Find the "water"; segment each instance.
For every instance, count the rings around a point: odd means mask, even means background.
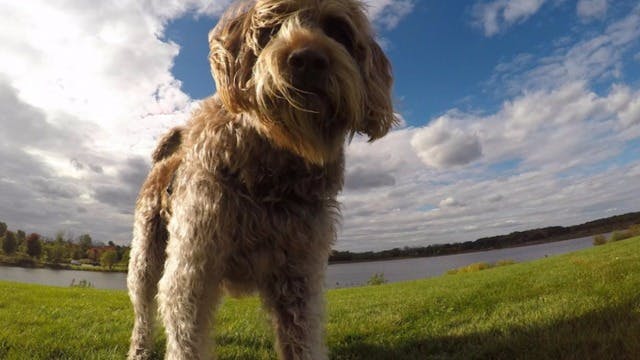
[[[82,280],[89,281],[95,288],[112,289],[126,289],[126,274],[114,272],[81,271],[71,270],[59,270],[36,268],[37,269],[30,268],[12,267],[0,266],[0,280],[28,283],[42,284],[47,285],[68,287],[73,282],[77,283]]]
[[[519,247],[444,256],[381,261],[356,263],[334,264],[329,266],[327,270],[326,283],[329,288],[364,285],[371,276],[376,273],[383,273],[386,280],[393,282],[412,280],[443,275],[446,271],[479,262],[495,262],[499,260],[513,260],[517,262],[522,262],[575,251],[593,246],[593,236],[583,238]]]
[[[442,275],[448,270],[479,262],[494,262],[500,260],[512,260],[520,262],[571,252],[593,246],[593,236],[581,238],[529,246],[435,257],[339,264],[328,265],[326,283],[328,288],[356,286],[366,284],[367,280],[375,273],[384,273],[384,277],[390,282],[411,280]],[[90,281],[96,288],[115,289],[126,289],[126,273],[109,273],[85,271],[19,268],[0,266],[0,280],[68,287],[74,280],[76,284],[82,280]]]

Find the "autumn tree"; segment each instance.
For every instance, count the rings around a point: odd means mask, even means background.
[[[5,254],[10,255],[16,252],[17,246],[16,238],[14,233],[10,231],[6,231],[2,242],[2,248]]]
[[[35,258],[39,258],[41,256],[42,252],[42,244],[40,239],[40,235],[36,233],[32,233],[25,239],[26,245],[26,251],[28,255]]]

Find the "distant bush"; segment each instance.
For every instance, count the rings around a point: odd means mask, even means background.
[[[492,268],[497,267],[505,266],[517,263],[513,260],[506,259],[508,260],[500,260],[494,263],[481,262],[469,264],[469,265],[455,269],[448,270],[446,274],[452,275],[462,273],[466,273],[475,272]]]
[[[454,274],[463,273],[474,272],[483,270],[488,269],[492,267],[490,263],[484,262],[479,262],[477,263],[473,263],[466,266],[455,269],[448,270],[446,274]]]
[[[505,260],[500,260],[495,263],[494,265],[495,267],[511,265],[517,263],[513,260],[509,259],[503,259]]]
[[[385,278],[384,275],[384,273],[376,273],[371,276],[371,278],[367,281],[367,285],[379,285],[384,284],[388,282]]]
[[[640,236],[640,224],[637,224],[630,226],[628,230],[628,233],[630,233],[630,235],[635,237],[636,236]]]
[[[629,232],[627,231],[614,231],[611,236],[610,241],[612,242],[624,240],[630,238],[634,236]]]
[[[607,240],[605,236],[601,234],[594,236],[593,241],[593,245],[596,246],[603,245],[607,243]]]
[[[6,256],[0,255],[0,263],[8,265],[26,267],[36,267],[37,263],[34,259],[23,253],[18,253],[11,256]]]

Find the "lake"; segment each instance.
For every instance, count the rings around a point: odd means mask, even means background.
[[[345,287],[364,285],[371,276],[376,273],[384,273],[384,277],[390,282],[394,282],[418,279],[442,275],[448,270],[479,262],[494,262],[500,260],[513,260],[517,262],[522,262],[575,251],[593,246],[593,236],[581,238],[528,246],[435,257],[404,259],[354,263],[336,264],[329,265],[327,269],[326,284],[328,288]],[[110,273],[86,271],[39,269],[0,266],[0,280],[68,287],[73,282],[84,280],[91,282],[96,288],[113,289],[126,289],[126,273]]]

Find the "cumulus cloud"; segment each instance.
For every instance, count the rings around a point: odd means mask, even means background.
[[[637,5],[630,13],[608,25],[601,34],[587,34],[583,39],[564,39],[551,54],[540,58],[530,54],[521,54],[511,62],[499,65],[491,86],[508,88],[502,105],[493,112],[461,111],[454,109],[420,127],[401,129],[365,148],[357,142],[348,148],[347,167],[356,164],[394,164],[386,168],[395,179],[395,185],[368,191],[345,191],[342,196],[344,220],[337,247],[343,249],[380,249],[399,246],[461,241],[543,226],[576,224],[603,216],[637,210],[636,194],[640,193],[640,164],[626,159],[625,151],[640,138],[640,128],[637,103],[640,99],[640,90],[614,75],[626,53],[632,50],[639,37],[640,21]],[[510,171],[496,172],[496,167],[506,163],[513,167]],[[594,82],[609,84],[597,92],[591,89]],[[475,156],[450,156],[455,150]],[[479,151],[474,151],[475,143],[480,144]],[[508,2],[491,2],[504,5]]]
[[[368,6],[367,10],[371,19],[385,28],[390,29],[396,27],[401,20],[413,10],[414,6],[414,0],[366,0],[365,2]]]
[[[627,120],[639,118],[626,114],[635,114],[640,92],[622,84],[614,85],[607,93],[599,95],[590,90],[584,82],[575,82],[556,89],[526,92],[505,102],[496,112],[481,116],[453,111],[422,128],[408,128],[397,131],[365,148],[358,142],[348,149],[347,168],[363,164],[375,169],[383,168],[396,179],[394,186],[378,187],[370,191],[357,191],[347,188],[342,196],[344,220],[337,247],[343,249],[380,249],[398,246],[473,240],[480,237],[536,227],[578,223],[611,214],[606,209],[616,208],[617,213],[638,210],[634,194],[640,193],[640,184],[635,177],[640,173],[640,165],[636,163],[618,163],[611,161],[624,153],[626,144],[640,137],[640,123]],[[463,138],[472,134],[482,145],[482,156],[467,164],[450,167],[431,166],[418,155],[414,146],[407,146],[429,127],[429,137],[444,131],[450,139],[454,133]],[[493,166],[515,158],[519,159],[513,172],[495,173]]]
[[[437,119],[427,126],[417,131],[413,136],[410,143],[423,162],[429,166],[440,168],[445,168],[458,165],[465,165],[475,160],[479,159],[482,155],[482,148],[478,136],[472,132],[463,130],[453,125],[448,116],[446,115]]]
[[[637,9],[619,21],[612,22],[603,33],[563,47],[541,60],[526,54],[500,68],[498,83],[514,90],[497,110],[489,113],[451,111],[421,127],[403,127],[372,144],[358,137],[347,148],[346,190],[341,196],[344,217],[337,248],[363,250],[466,240],[539,226],[576,223],[602,216],[608,208],[621,212],[637,210],[636,196],[640,191],[640,165],[632,162],[613,162],[629,142],[640,137],[640,91],[621,80],[620,61],[638,39],[640,19]],[[167,22],[189,12],[216,16],[228,2],[156,0],[91,3],[67,2],[64,7],[51,1],[0,2],[0,10],[4,15],[0,33],[3,55],[0,59],[0,159],[0,219],[14,227],[50,234],[60,229],[80,234],[89,231],[96,240],[129,243],[135,194],[149,167],[148,155],[157,136],[169,127],[182,122],[195,104],[182,90],[170,70],[180,46],[161,38]],[[487,35],[526,20],[543,6],[544,1],[502,1],[484,2],[489,7],[478,20]],[[392,27],[415,6],[412,0],[371,0],[369,13],[379,26]],[[495,175],[491,166],[517,158],[516,170]],[[617,84],[595,93],[591,85],[593,79],[612,80]]]
[[[219,16],[232,0],[149,0],[87,3],[82,1],[57,2],[35,0],[0,2],[3,21],[0,25],[0,42],[2,49],[0,60],[0,143],[0,213],[3,220],[12,226],[49,234],[61,229],[77,233],[90,232],[98,240],[125,243],[129,241],[132,221],[131,214],[137,191],[149,168],[148,156],[156,140],[166,129],[183,122],[198,104],[181,90],[181,82],[172,75],[171,69],[180,50],[179,45],[163,37],[168,22],[183,16]],[[369,0],[371,19],[384,28],[393,27],[413,9],[413,0]],[[394,184],[394,176],[366,164],[348,173],[348,186],[357,190]]]
[[[601,18],[605,16],[608,8],[608,0],[579,0],[576,9],[578,16],[584,20],[587,20],[595,18]]]
[[[89,5],[83,2],[54,3],[36,0],[29,2],[1,2],[0,11],[6,16],[0,28],[3,55],[0,59],[0,106],[4,110],[0,118],[1,162],[0,211],[4,221],[14,226],[47,234],[60,230],[69,230],[76,233],[91,232],[97,240],[113,240],[124,243],[130,241],[131,212],[142,172],[148,169],[147,160],[131,164],[127,159],[147,157],[155,138],[167,128],[183,120],[195,104],[180,89],[180,84],[170,72],[179,45],[161,40],[165,22],[187,11],[196,11],[197,4],[161,2],[107,2]]]
[[[544,0],[496,0],[494,1],[477,3],[472,9],[473,23],[477,26],[483,29],[485,36],[493,36],[499,33],[503,29],[517,23],[525,21],[539,10],[546,1]]]
[[[442,208],[461,207],[465,206],[465,204],[457,200],[452,197],[447,197],[447,198],[440,201],[439,203],[439,207]]]

